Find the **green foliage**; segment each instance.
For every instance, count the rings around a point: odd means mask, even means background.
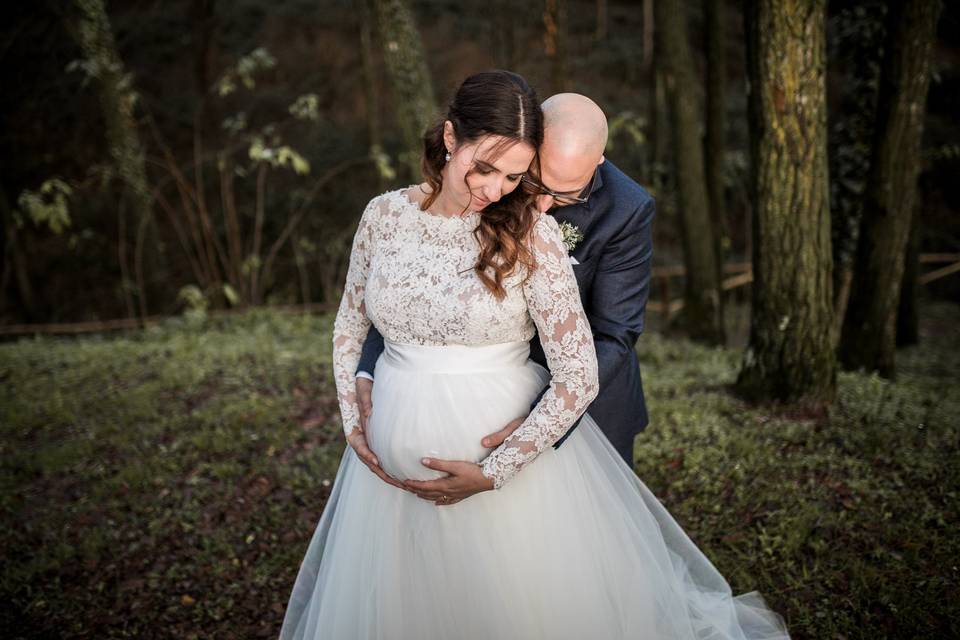
[[[265,47],[257,47],[248,54],[240,57],[235,64],[224,72],[216,83],[216,89],[219,96],[225,97],[237,91],[239,84],[248,90],[253,90],[256,86],[255,75],[276,66],[276,60]]]
[[[309,162],[295,150],[286,145],[271,147],[266,145],[261,137],[255,136],[251,142],[248,153],[250,159],[259,162],[265,162],[274,167],[290,167],[299,175],[309,174],[310,170]]]
[[[319,106],[319,101],[318,96],[314,93],[310,93],[299,96],[295,102],[289,106],[288,110],[295,118],[314,122],[319,120],[320,115],[318,110]]]
[[[646,118],[628,109],[617,114],[609,120],[608,139],[605,151],[609,153],[613,151],[620,136],[625,137],[628,142],[628,150],[634,152],[648,143],[644,132],[647,127]]]
[[[4,523],[0,536],[7,560],[0,572],[0,624],[26,637],[52,637],[57,629],[97,638],[275,637],[294,577],[333,481],[344,446],[331,371],[331,316],[294,316],[257,309],[231,318],[175,319],[136,334],[70,340],[39,338],[0,346],[0,509]],[[746,405],[726,391],[738,373],[738,352],[645,334],[639,344],[652,423],[637,440],[637,472],[739,592],[757,589],[787,620],[794,638],[942,638],[956,636],[957,542],[960,426],[960,364],[956,306],[926,309],[924,345],[902,352],[898,382],[858,374],[842,374],[837,403],[828,420]]]
[[[38,191],[24,190],[18,198],[18,205],[29,217],[36,226],[46,226],[53,232],[58,235],[71,225],[68,201],[73,192],[71,187],[60,178],[54,177],[44,181]],[[22,213],[18,211],[14,214],[17,226],[22,228],[24,222]]]

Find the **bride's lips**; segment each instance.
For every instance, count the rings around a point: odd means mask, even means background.
[[[480,209],[485,207],[490,204],[490,201],[473,195],[473,199],[477,204]]]

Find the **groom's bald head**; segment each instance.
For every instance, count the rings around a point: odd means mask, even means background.
[[[574,93],[561,93],[550,97],[542,103],[544,122],[544,139],[539,151],[539,178],[545,186],[555,192],[576,192],[588,184],[598,164],[602,163],[608,132],[607,121],[603,112],[595,102],[583,95]]]
[[[605,148],[608,130],[606,117],[598,105],[588,97],[574,93],[561,93],[550,97],[542,103],[545,133],[543,147],[559,158],[584,157],[590,158],[594,164],[598,164]]]

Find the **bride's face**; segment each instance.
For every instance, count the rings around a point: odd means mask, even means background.
[[[535,150],[531,145],[494,135],[486,136],[476,141],[457,144],[452,135],[444,138],[452,157],[443,170],[443,191],[448,193],[451,202],[461,209],[480,211],[490,204],[499,200],[517,188],[521,177],[528,168],[535,155]]]

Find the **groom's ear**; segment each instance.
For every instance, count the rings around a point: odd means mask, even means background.
[[[605,161],[605,155],[601,155],[601,156],[597,164],[598,164],[598,166],[604,163]]]

